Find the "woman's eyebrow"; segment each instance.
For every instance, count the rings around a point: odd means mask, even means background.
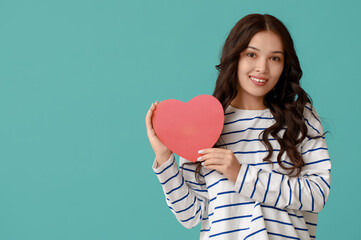
[[[250,48],[255,50],[260,51],[259,49],[252,46],[248,46],[247,48]],[[274,51],[271,53],[279,53],[284,55],[284,52],[282,51]]]

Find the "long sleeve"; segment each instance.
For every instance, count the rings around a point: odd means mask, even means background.
[[[180,170],[177,165],[174,154],[172,154],[167,162],[158,167],[156,160],[152,167],[158,178],[162,186],[165,196],[167,204],[178,220],[185,228],[192,228],[198,224],[207,214],[206,208],[208,205],[208,192],[205,184],[200,184],[195,180],[194,165],[182,165],[187,161],[180,157],[180,166],[184,168]],[[200,178],[204,181],[202,174]]]
[[[325,137],[314,139],[306,138],[302,143],[300,149],[305,165],[298,177],[291,177],[275,170],[271,172],[258,167],[257,165],[249,164],[243,164],[239,173],[234,187],[236,192],[269,206],[275,207],[315,212],[319,212],[323,209],[328,197],[330,189],[330,178],[331,164],[326,144]],[[321,123],[317,114],[314,109],[306,107],[304,115],[309,135],[314,136],[321,136],[324,132]],[[293,164],[289,162],[284,161],[285,164]]]

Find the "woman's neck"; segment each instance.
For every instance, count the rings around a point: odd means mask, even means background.
[[[263,102],[263,97],[257,97],[251,96],[253,97],[248,97],[242,96],[238,94],[233,100],[232,100],[230,105],[235,108],[247,110],[261,110],[266,109],[266,107]]]

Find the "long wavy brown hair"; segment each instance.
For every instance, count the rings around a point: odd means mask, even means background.
[[[287,29],[281,21],[271,15],[265,14],[250,14],[239,20],[230,32],[223,47],[220,62],[220,64],[215,66],[219,73],[213,94],[221,103],[225,111],[237,94],[238,81],[237,72],[238,62],[241,54],[247,47],[253,36],[257,33],[265,30],[274,32],[281,38],[283,46],[284,55],[284,68],[279,80],[275,86],[264,98],[264,105],[269,108],[275,119],[275,123],[271,126],[260,133],[259,138],[268,150],[268,154],[263,161],[269,161],[273,153],[273,149],[268,139],[269,135],[275,138],[281,147],[277,157],[277,161],[280,167],[289,171],[289,176],[299,176],[302,168],[305,164],[300,152],[297,150],[297,146],[307,137],[312,138],[318,138],[323,136],[312,137],[307,135],[307,128],[304,120],[303,113],[306,103],[312,104],[312,100],[300,85],[300,80],[302,76],[302,72],[298,58],[295,51],[293,41]],[[289,167],[284,165],[281,160],[281,156],[286,152],[293,164]],[[195,172],[197,180],[200,182],[199,174],[202,166],[198,162],[190,164],[198,164]],[[286,130],[281,138],[278,133],[284,129]]]

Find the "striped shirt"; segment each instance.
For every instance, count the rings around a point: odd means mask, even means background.
[[[266,148],[259,139],[259,134],[274,123],[275,121],[269,109],[261,110],[242,110],[229,106],[225,112],[225,121],[221,137],[226,148],[232,150],[241,165],[241,169],[234,184],[223,175],[214,170],[202,168],[200,172],[201,184],[195,178],[195,164],[183,165],[188,161],[180,157],[179,169],[173,153],[166,163],[159,166],[155,160],[152,167],[162,186],[168,206],[182,225],[187,228],[191,228],[201,223],[200,239],[249,239],[263,240],[268,239],[315,239],[318,213],[322,210],[327,200],[330,189],[330,173],[331,165],[325,138],[312,139],[307,137],[298,147],[302,155],[305,165],[298,177],[290,177],[285,170],[281,168],[277,162],[277,157],[280,147],[276,139],[270,136],[269,140],[274,150],[271,159],[272,163],[262,161],[268,152]],[[324,133],[320,120],[315,110],[310,105],[306,105],[304,112],[304,120],[308,129],[308,136],[318,136]],[[285,152],[282,157],[282,162],[286,167],[293,164]],[[283,135],[284,130],[278,134]]]

